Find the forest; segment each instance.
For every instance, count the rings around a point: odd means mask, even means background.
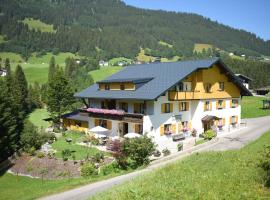
[[[170,57],[174,55],[187,57],[192,56],[194,43],[205,43],[210,44],[217,48],[222,49],[228,52],[234,52],[251,56],[270,55],[270,41],[265,41],[254,34],[241,30],[234,29],[210,20],[199,15],[193,14],[149,10],[141,9],[125,5],[122,1],[116,0],[41,0],[37,1],[33,0],[0,0],[0,32],[5,38],[5,42],[0,44],[0,51],[9,51],[19,53],[26,58],[33,52],[38,52],[42,51],[49,52],[56,51],[78,53],[84,56],[106,59],[123,56],[127,58],[135,58],[141,48],[147,48],[152,50],[147,53],[154,55],[163,55]],[[47,24],[53,25],[54,31],[50,32],[44,32],[31,29],[21,21],[27,18],[31,18],[42,21]],[[158,42],[163,41],[172,46],[163,46]]]

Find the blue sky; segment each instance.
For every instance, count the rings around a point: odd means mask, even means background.
[[[196,13],[209,18],[213,20],[232,27],[249,31],[254,33],[260,37],[266,40],[270,40],[270,0],[123,0],[126,4],[131,5],[138,7],[152,9],[160,9],[164,10],[171,11],[187,12]]]

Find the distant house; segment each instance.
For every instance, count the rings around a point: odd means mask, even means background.
[[[3,77],[7,75],[7,70],[5,69],[0,69],[0,76]]]
[[[99,66],[109,66],[109,62],[102,60],[100,61],[99,62]]]
[[[255,90],[257,95],[265,95],[269,93],[270,91],[270,87],[261,87],[263,88],[259,88]]]
[[[252,79],[242,74],[235,74],[240,80],[244,86],[248,89],[249,89],[249,84],[252,80]]]

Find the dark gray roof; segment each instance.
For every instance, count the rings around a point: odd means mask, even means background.
[[[75,120],[82,121],[86,121],[86,123],[89,119],[89,117],[84,115],[82,115],[77,111],[74,112],[62,115],[61,117],[63,118]]]
[[[111,79],[107,80],[107,79],[100,81],[96,82],[99,83],[118,83],[131,82],[135,84],[148,82],[149,81],[153,79],[154,78],[123,78],[125,79],[121,78],[123,79]]]
[[[241,74],[234,74],[241,79],[245,79],[246,80],[251,81],[254,80],[249,77],[245,75]]]
[[[152,100],[157,98],[173,86],[186,77],[190,74],[199,69],[203,69],[210,68],[214,64],[220,61],[218,58],[210,58],[210,59],[175,62],[165,63],[159,63],[129,66],[125,68],[121,71],[105,79],[106,82],[110,82],[110,80],[123,79],[138,79],[138,77],[141,79],[147,79],[152,76],[152,79],[135,90],[133,91],[125,91],[121,90],[117,91],[113,90],[99,90],[98,84],[94,84],[94,85],[80,92],[75,94],[75,97],[79,98],[114,99],[133,99],[148,100]],[[226,67],[225,67],[228,72],[235,78],[237,77]],[[238,81],[237,83],[241,85],[241,89],[246,90],[244,86]]]

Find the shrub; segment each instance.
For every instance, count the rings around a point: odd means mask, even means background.
[[[36,151],[35,147],[31,147],[29,150],[28,148],[26,152],[30,154],[31,156],[35,156],[36,152]]]
[[[167,148],[166,148],[162,150],[163,155],[166,156],[170,155],[171,153],[169,149]]]
[[[209,130],[203,133],[203,138],[207,140],[210,140],[214,138],[215,136],[216,138],[216,134],[213,130]]]
[[[84,164],[81,168],[81,176],[86,178],[89,177],[93,176],[98,174],[97,170],[93,164],[91,163],[88,163]]]
[[[270,145],[266,146],[264,151],[262,155],[262,158],[260,162],[260,165],[259,165],[265,172],[266,186],[268,186],[269,188],[270,184]]]
[[[21,139],[20,141],[22,146],[25,151],[31,154],[30,151],[34,149],[35,149],[35,151],[40,148],[43,143],[43,140],[40,133],[38,131],[37,127],[32,124],[32,123],[27,120],[24,125],[24,128],[21,135]]]
[[[98,145],[99,144],[99,140],[97,138],[93,137],[91,137],[90,140],[91,144],[94,145]]]
[[[62,157],[63,161],[67,161],[70,156],[71,156],[71,152],[70,149],[64,149],[66,150],[62,150],[61,154],[62,152]]]
[[[106,175],[114,173],[116,173],[120,172],[120,169],[117,163],[115,162],[113,162],[109,164],[102,167],[101,166],[101,170],[100,172],[102,175]]]
[[[144,136],[131,139],[125,139],[123,144],[122,149],[123,154],[130,158],[134,163],[135,167],[141,166],[142,165],[149,164],[150,160],[149,158],[153,153],[155,150],[155,144],[151,141],[153,140],[145,135]]]
[[[178,151],[182,151],[183,149],[183,143],[181,142],[177,144],[177,149]]]
[[[52,144],[56,139],[56,137],[54,133],[46,133],[44,132],[42,133],[41,134],[42,141],[43,143],[48,142],[50,144]]]
[[[93,158],[95,162],[99,162],[104,159],[104,153],[102,152],[96,152],[98,153],[94,154]]]
[[[160,157],[161,156],[161,152],[159,150],[155,150],[153,154],[155,157]]]
[[[45,157],[45,153],[40,151],[37,153],[37,157],[40,158],[44,158]]]
[[[51,159],[55,157],[55,152],[52,150],[51,149],[48,153],[48,158]]]

